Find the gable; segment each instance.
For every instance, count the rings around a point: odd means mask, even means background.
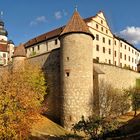
[[[98,31],[106,34],[106,29],[108,33],[107,34],[112,37],[113,37],[112,31],[111,30],[109,26],[106,18],[105,17],[103,12],[101,10],[100,12],[96,14],[96,16],[91,17],[90,20],[87,21],[88,26],[92,28],[93,29],[97,30]],[[99,28],[97,29],[96,25],[98,25]],[[104,31],[102,31],[102,26],[104,29]]]

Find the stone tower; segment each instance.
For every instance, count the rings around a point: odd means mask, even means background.
[[[23,44],[21,44],[17,47],[15,47],[15,50],[13,56],[12,55],[13,61],[13,69],[14,71],[22,69],[21,70],[25,69],[24,68],[24,67],[26,55],[25,49]]]
[[[70,129],[73,123],[74,124],[80,120],[83,115],[86,118],[92,114],[93,108],[92,110],[93,102],[92,104],[93,98],[93,70],[92,49],[94,36],[92,34],[89,30],[88,27],[77,11],[76,10],[68,23],[60,35],[60,40],[61,44],[60,51],[60,72],[61,82],[62,104],[62,118],[61,122],[64,127],[68,129]]]

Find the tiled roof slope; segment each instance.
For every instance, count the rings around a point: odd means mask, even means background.
[[[59,34],[63,31],[64,27],[65,26],[58,28],[49,32],[43,34],[37,37],[30,40],[23,45],[26,47],[28,47],[35,44],[43,41],[49,39],[56,37],[54,36],[58,37],[56,36],[61,35]]]
[[[7,52],[7,45],[5,44],[0,44],[0,51],[3,52]]]
[[[17,56],[22,57],[26,57],[26,55],[25,48],[23,44],[21,44],[17,47],[15,47],[15,49],[14,53],[12,57],[19,57]]]
[[[59,35],[63,35],[69,33],[78,33],[76,32],[80,33],[79,32],[88,34],[92,36],[94,38],[93,34],[89,31],[87,24],[85,22],[81,17],[77,11],[76,10],[66,26],[65,27],[61,34]]]

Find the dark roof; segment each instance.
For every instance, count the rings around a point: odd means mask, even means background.
[[[37,37],[30,40],[23,45],[26,47],[27,47],[31,46],[35,44],[43,41],[46,40],[59,36],[62,31],[64,28],[64,26],[61,27],[56,29],[49,32],[43,34]]]
[[[68,33],[78,33],[76,32],[80,33],[78,32],[83,33],[84,33],[88,34],[94,38],[93,34],[90,32],[88,27],[84,20],[83,20],[77,11],[76,10],[66,26],[65,27],[61,34],[60,35],[60,36]]]
[[[0,44],[0,51],[3,52],[7,52],[7,44]]]
[[[21,44],[17,47],[15,47],[14,53],[12,57],[26,57],[26,55],[25,48],[23,44]]]

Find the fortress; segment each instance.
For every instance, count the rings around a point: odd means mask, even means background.
[[[99,90],[101,85],[99,81],[103,80],[107,83],[111,84],[114,88],[123,89],[135,86],[136,80],[140,78],[139,69],[138,63],[140,58],[140,51],[127,41],[116,36],[112,33],[108,25],[103,12],[99,12],[96,16],[84,19],[82,19],[77,11],[75,11],[69,22],[64,26],[39,36],[32,39],[16,48],[12,57],[13,59],[13,67],[18,69],[19,67],[23,66],[24,62],[27,61],[34,64],[40,64],[46,75],[48,86],[48,97],[46,97],[46,105],[48,109],[46,115],[53,120],[61,123],[64,127],[69,128],[80,119],[83,114],[86,118],[94,113],[95,114],[94,106],[98,107],[98,103],[100,99],[100,95]],[[130,68],[128,69],[130,70],[122,68],[124,67]],[[99,109],[96,113],[100,113],[100,109]],[[95,100],[97,104],[95,105]]]

